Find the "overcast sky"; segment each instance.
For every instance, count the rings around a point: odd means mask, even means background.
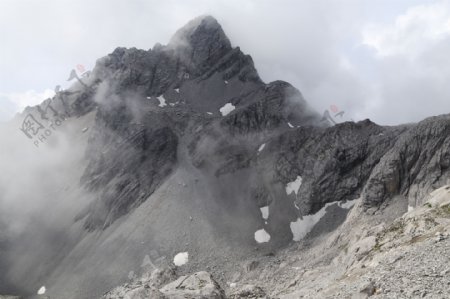
[[[166,44],[177,29],[196,16],[210,14],[220,22],[233,44],[252,56],[263,80],[267,82],[279,79],[288,81],[300,90],[308,102],[321,113],[333,105],[344,111],[346,119],[359,120],[369,118],[380,124],[395,124],[418,121],[426,117],[450,112],[450,1],[383,0],[301,0],[293,1],[271,0],[178,0],[153,1],[149,0],[0,0],[0,120],[6,120],[28,105],[34,105],[51,96],[56,85],[68,86],[66,80],[71,69],[80,64],[91,70],[97,59],[111,52],[118,46],[148,49],[158,42]]]

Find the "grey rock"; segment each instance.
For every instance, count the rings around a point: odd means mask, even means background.
[[[202,298],[221,299],[225,299],[225,293],[218,284],[212,277],[208,272],[202,271],[189,276],[182,276],[175,281],[166,285],[159,290],[166,296],[174,299],[181,298],[204,299]]]
[[[266,294],[262,288],[258,286],[254,285],[245,285],[241,287],[239,287],[231,293],[231,294],[227,297],[231,299],[248,298],[269,298],[265,296],[267,295]]]
[[[252,261],[248,262],[245,266],[245,270],[248,272],[250,272],[254,270],[258,267],[259,263],[258,261]]]

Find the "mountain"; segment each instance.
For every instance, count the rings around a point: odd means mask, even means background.
[[[448,184],[450,159],[449,146],[450,115],[429,118],[419,123],[390,127],[377,125],[369,120],[332,124],[310,107],[297,89],[283,81],[264,83],[259,76],[251,57],[232,45],[219,24],[212,16],[196,18],[174,34],[168,45],[157,44],[150,50],[118,48],[98,61],[90,74],[80,78],[75,84],[36,107],[29,107],[2,130],[2,136],[9,136],[2,153],[7,170],[12,172],[0,185],[5,199],[1,204],[3,237],[0,241],[0,262],[4,273],[0,279],[0,293],[13,293],[30,297],[44,284],[49,298],[96,298],[120,284],[156,269],[176,266],[174,275],[210,280],[208,286],[222,286],[228,294],[229,282],[242,280],[266,281],[266,293],[276,296],[293,288],[275,279],[269,282],[275,261],[298,263],[315,267],[337,260],[342,250],[359,241],[359,237],[379,233],[362,231],[374,223],[388,226],[410,209],[421,206],[431,191]],[[259,273],[253,272],[254,267],[264,269]]]

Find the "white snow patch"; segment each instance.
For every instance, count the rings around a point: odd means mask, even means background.
[[[165,107],[167,105],[166,102],[165,98],[162,96],[160,96],[156,99],[158,99],[160,103],[159,106],[160,107]]]
[[[234,288],[238,285],[235,283],[231,283],[229,284],[230,288]]]
[[[413,206],[409,206],[408,204],[408,212],[415,210],[414,209],[414,207]]]
[[[356,202],[356,198],[355,200],[347,200],[345,203],[339,202],[338,205],[340,207],[343,209],[349,209],[353,207]]]
[[[175,256],[173,261],[176,266],[181,266],[187,263],[188,261],[188,252],[181,252],[176,255]]]
[[[302,182],[302,178],[299,176],[297,176],[296,180],[287,184],[286,187],[286,191],[287,195],[290,195],[293,191],[297,196],[297,194]]]
[[[148,99],[151,99],[151,97],[149,96],[145,97]]]
[[[235,110],[235,106],[232,104],[230,103],[225,104],[222,108],[219,109],[220,113],[221,111],[222,116],[226,116],[227,115],[234,110]]]
[[[300,209],[296,203],[295,202],[294,200],[294,205],[297,210],[301,210]]]
[[[258,243],[264,243],[269,242],[270,238],[270,235],[263,229],[259,229],[261,230],[256,231],[254,235],[255,239]]]
[[[298,220],[290,223],[290,227],[293,234],[293,240],[295,241],[299,241],[307,235],[326,213],[326,208],[331,205],[337,203],[335,202],[331,202],[333,203],[328,203],[321,209],[315,214],[314,214],[303,216],[303,219],[298,218]]]
[[[205,112],[209,115],[213,115],[213,113],[211,112]]]
[[[261,152],[264,148],[266,144],[264,143],[259,147],[258,152]]]
[[[226,84],[228,84],[228,81],[226,80],[223,82]]]
[[[178,88],[174,90],[177,91],[175,92],[179,93],[179,88]]]
[[[37,294],[40,295],[44,295],[46,292],[46,288],[47,287],[43,286],[38,290]]]
[[[294,126],[289,122],[287,123],[290,128],[294,128]]]
[[[269,216],[269,206],[265,206],[265,207],[260,208],[262,215],[263,219],[266,219],[267,220]]]

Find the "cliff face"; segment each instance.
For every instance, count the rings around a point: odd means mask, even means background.
[[[36,116],[50,104],[66,125],[83,128],[84,138],[76,139],[84,150],[82,159],[66,166],[80,169],[81,173],[72,183],[90,197],[86,205],[71,210],[65,224],[71,232],[69,240],[62,238],[57,247],[45,251],[58,251],[58,262],[34,271],[18,271],[13,264],[8,271],[14,272],[14,285],[20,285],[25,272],[29,276],[26,281],[30,289],[38,287],[44,277],[50,293],[59,298],[92,298],[127,279],[129,273],[142,271],[142,260],[151,255],[153,263],[170,263],[176,252],[189,251],[189,263],[178,271],[189,272],[220,264],[229,264],[228,268],[217,274],[219,281],[225,281],[236,265],[258,252],[271,253],[295,240],[332,231],[344,221],[353,199],[361,198],[364,215],[379,213],[395,198],[409,206],[419,205],[423,195],[447,182],[450,162],[449,143],[450,118],[446,116],[433,117],[416,124],[385,128],[368,120],[343,123],[331,126],[309,107],[300,92],[288,83],[277,81],[266,84],[259,77],[251,58],[232,45],[218,23],[213,17],[202,17],[194,20],[178,31],[167,46],[157,44],[150,50],[118,48],[106,57],[99,59],[91,75],[39,106],[25,111]],[[39,251],[33,252],[30,247],[29,255],[45,261]],[[68,196],[64,191],[59,195],[76,199],[75,195]],[[75,133],[65,130],[68,137]]]

